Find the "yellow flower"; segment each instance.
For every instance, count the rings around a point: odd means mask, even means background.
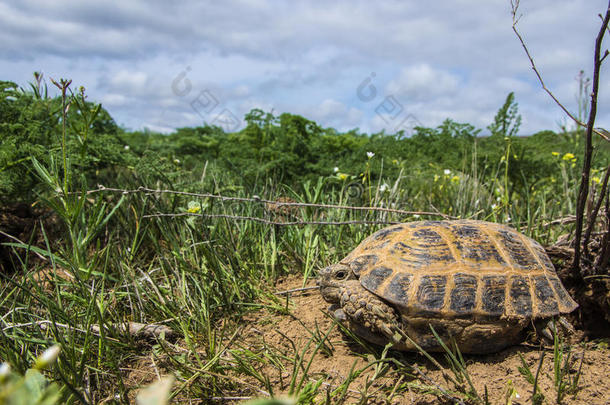
[[[395,159],[391,162],[395,165],[399,165],[397,164],[399,163],[397,159]]]
[[[451,181],[454,183],[458,183],[460,180],[459,176],[455,175],[451,178]]]
[[[189,201],[188,206],[187,212],[195,214],[200,212],[201,210],[201,205],[197,202],[193,201]]]
[[[596,184],[600,184],[601,182],[601,181],[600,177],[596,176],[594,176],[593,178],[592,176],[592,181],[596,183]]]
[[[556,157],[557,157],[561,154],[558,152],[552,152],[552,155]]]
[[[575,160],[575,155],[571,153],[567,153],[561,158],[565,161],[568,161]]]
[[[440,176],[436,174],[434,176],[434,182],[437,182],[439,180]]]
[[[346,180],[348,177],[348,175],[344,173],[338,173],[338,175],[337,175],[340,180]]]

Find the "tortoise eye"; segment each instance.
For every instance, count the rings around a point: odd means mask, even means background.
[[[335,273],[335,278],[340,280],[345,278],[347,276],[347,272],[346,272],[342,270]]]

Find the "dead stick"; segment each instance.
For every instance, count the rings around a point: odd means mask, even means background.
[[[610,1],[601,27],[595,42],[593,82],[592,87],[590,112],[587,126],[585,142],[585,152],[581,180],[577,202],[576,212],[575,243],[574,259],[571,268],[572,275],[582,280],[582,275],[580,269],[581,241],[584,218],[584,211],[589,189],[589,182],[593,149],[592,142],[592,135],[596,117],[598,93],[599,89],[599,79],[601,63],[601,44],[610,20]]]
[[[610,175],[610,164],[606,171],[600,192],[600,195],[595,207],[591,214],[591,218],[588,219],[588,226],[584,237],[583,246],[585,257],[588,253],[588,246],[590,238],[592,232],[600,209],[605,196],[608,182]]]
[[[519,0],[511,0],[513,20],[513,24],[512,28],[519,40],[530,62],[531,66],[537,77],[543,89],[568,116],[578,125],[585,128],[587,126],[571,113],[567,109],[554,95],[546,86],[542,77],[536,66],[534,61],[524,41],[516,27],[519,20],[517,13],[519,5]],[[604,132],[592,128],[592,131],[609,142],[610,138]]]
[[[287,295],[296,292],[300,292],[304,291],[315,290],[319,289],[319,286],[309,286],[311,287],[307,287],[292,289],[283,291],[275,292],[274,295]]]

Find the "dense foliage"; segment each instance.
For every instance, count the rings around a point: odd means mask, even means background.
[[[418,127],[409,139],[400,134],[363,134],[356,130],[341,133],[300,116],[252,110],[245,118],[248,126],[236,133],[225,133],[218,127],[180,128],[168,135],[120,129],[102,107],[86,100],[83,88],[71,93],[67,80],[56,84],[64,96],[50,97],[39,75],[29,90],[8,82],[0,82],[0,202],[3,208],[17,205],[44,207],[36,218],[45,231],[42,236],[26,226],[20,239],[3,232],[0,254],[11,253],[10,260],[0,261],[0,360],[9,362],[17,373],[25,373],[43,349],[57,343],[62,349],[53,379],[61,383],[60,393],[65,403],[129,402],[135,384],[124,373],[142,363],[143,357],[161,362],[181,381],[180,395],[190,399],[261,394],[250,388],[257,385],[274,394],[270,378],[259,371],[261,363],[284,368],[271,358],[291,362],[303,380],[292,379],[290,393],[315,397],[320,386],[301,386],[311,379],[294,349],[294,359],[264,341],[263,358],[250,349],[252,342],[240,342],[239,326],[247,312],[265,305],[278,313],[289,312],[287,302],[267,293],[280,275],[301,274],[304,282],[320,268],[340,259],[370,232],[385,222],[440,217],[437,213],[509,223],[546,244],[570,229],[570,223],[549,227],[547,222],[573,213],[582,153],[582,133],[545,131],[525,137],[518,136],[520,118],[514,96],[510,93],[483,137],[473,125],[446,120],[436,128]],[[159,342],[145,353],[136,338],[124,330],[125,323],[165,324],[183,339],[175,345]],[[610,157],[608,143],[597,142],[592,183],[595,188]],[[327,204],[322,210],[309,206],[278,213],[263,201],[281,198],[291,201]],[[345,204],[416,211],[410,213],[344,209]],[[280,226],[285,219],[312,222],[307,226]],[[0,218],[12,226],[18,223],[6,210]],[[323,342],[317,329],[309,341]],[[98,184],[118,190],[100,190]],[[397,373],[409,366],[401,362]],[[241,378],[256,382],[243,385]],[[332,227],[318,222],[335,222]]]
[[[236,133],[224,133],[220,127],[206,126],[180,129],[169,135],[137,131],[128,133],[117,126],[106,110],[86,101],[82,89],[71,97],[72,108],[68,108],[66,119],[69,123],[66,146],[71,165],[90,188],[100,184],[119,187],[126,177],[145,186],[160,183],[166,187],[202,189],[195,183],[202,173],[214,176],[217,181],[204,186],[217,193],[227,185],[241,187],[250,194],[262,193],[272,183],[274,188],[281,184],[297,190],[301,184],[322,178],[329,187],[341,187],[344,182],[360,182],[367,185],[394,181],[401,177],[407,180],[406,206],[414,208],[423,204],[444,205],[435,196],[434,183],[445,179],[493,186],[487,193],[507,206],[514,201],[525,203],[543,182],[548,199],[565,191],[567,175],[578,168],[582,147],[578,133],[544,131],[525,137],[517,136],[521,119],[513,93],[509,94],[489,127],[490,136],[481,136],[479,128],[448,119],[436,128],[417,127],[412,137],[405,138],[400,134],[361,134],[357,129],[344,133],[322,126],[301,116],[285,113],[278,116],[255,109],[246,115],[247,127]],[[34,201],[40,183],[31,166],[32,159],[45,161],[58,160],[61,150],[62,112],[60,98],[49,98],[39,76],[29,90],[19,89],[14,83],[0,82],[0,196],[3,201]],[[597,171],[608,163],[608,144],[599,142],[595,165]],[[599,181],[599,175],[594,172],[594,180]]]

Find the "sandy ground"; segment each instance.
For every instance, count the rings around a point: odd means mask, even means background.
[[[305,293],[294,293],[287,302],[291,314],[283,314],[277,311],[261,310],[247,317],[242,337],[253,350],[265,350],[274,354],[275,362],[262,362],[258,366],[260,372],[269,376],[276,394],[288,392],[293,372],[295,353],[303,359],[298,375],[299,379],[310,362],[307,381],[324,379],[323,386],[330,392],[345,382],[350,371],[364,368],[370,361],[380,357],[381,349],[375,347],[368,350],[340,332],[325,313],[328,305],[316,289]],[[420,404],[449,403],[454,402],[446,396],[422,392],[416,387],[424,385],[445,391],[450,397],[456,390],[455,385],[443,379],[443,372],[419,354],[390,351],[386,357],[397,359],[404,364],[416,364],[424,376],[417,379],[409,376],[409,371],[393,366],[388,367],[384,375],[373,380],[374,368],[369,367],[349,384],[345,403],[356,403],[364,399],[363,403]],[[506,404],[506,393],[512,388],[518,396],[513,395],[512,404],[532,404],[532,386],[520,372],[520,353],[535,374],[542,351],[537,346],[522,344],[492,355],[464,355],[468,373],[478,394],[483,397],[486,388],[490,404]],[[573,346],[571,360],[568,367],[571,379],[576,376],[582,359],[582,369],[576,395],[568,394],[562,399],[561,404],[610,404],[610,352],[607,341],[594,341]],[[547,348],[539,377],[539,385],[546,404],[556,404],[557,393],[553,383],[553,348]],[[314,353],[313,349],[317,344],[311,340],[312,334],[324,335],[329,329],[327,351],[320,350]],[[287,278],[276,286],[277,291],[301,287],[302,278]],[[447,365],[442,354],[435,354],[435,359],[442,364]],[[399,383],[395,393],[390,392]],[[453,375],[450,370],[445,369],[449,375]]]

